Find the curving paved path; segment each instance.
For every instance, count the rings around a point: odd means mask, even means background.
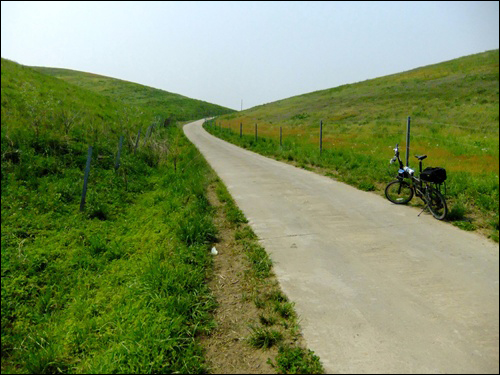
[[[499,246],[483,238],[438,221],[428,214],[417,216],[419,209],[395,205],[374,194],[361,191],[323,176],[263,157],[213,137],[203,130],[201,120],[184,126],[184,133],[198,148],[225,184],[274,262],[274,269],[283,290],[294,303],[301,318],[301,328],[309,348],[319,356],[328,373],[499,373]]]

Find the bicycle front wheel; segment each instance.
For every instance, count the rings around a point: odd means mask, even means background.
[[[429,200],[428,205],[431,212],[434,217],[439,220],[443,220],[446,216],[448,211],[447,206],[445,199],[441,193],[433,187],[429,187],[428,193],[428,198]]]
[[[387,199],[393,203],[398,204],[405,204],[409,202],[413,197],[414,193],[413,189],[410,184],[404,181],[396,180],[391,182],[386,186],[385,191],[385,195]]]

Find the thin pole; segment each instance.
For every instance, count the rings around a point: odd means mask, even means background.
[[[120,136],[118,149],[117,156],[115,164],[115,170],[117,170],[119,168],[120,164],[120,156],[123,143],[123,141],[124,135]]]
[[[80,206],[80,211],[83,211],[85,205],[85,201],[87,189],[87,184],[89,175],[91,160],[92,150],[92,146],[89,146],[87,160],[86,165],[84,178],[84,182],[82,196]]]
[[[280,125],[280,147],[282,147],[282,128]]]
[[[255,123],[255,141],[257,141],[258,132],[257,123]]]
[[[138,134],[137,136],[135,145],[134,149],[134,153],[135,155],[136,151],[139,141],[141,131],[139,128]]]
[[[408,168],[409,164],[409,151],[410,133],[410,116],[408,116],[407,121],[407,127],[406,144],[406,165]]]
[[[242,136],[242,124],[240,121],[240,139]]]
[[[319,143],[320,151],[320,156],[322,152],[322,140],[323,126],[322,119],[320,122],[320,145]]]

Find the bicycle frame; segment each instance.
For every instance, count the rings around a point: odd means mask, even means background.
[[[397,180],[388,184],[385,191],[386,197],[392,202],[398,204],[404,204],[409,202],[415,194],[418,197],[424,202],[425,206],[418,216],[428,208],[436,219],[443,220],[447,213],[447,206],[444,198],[438,188],[433,187],[432,183],[421,179],[420,177],[415,176],[415,171],[408,166],[404,166],[400,158],[398,144],[395,149],[395,155],[390,161],[391,164],[398,160],[399,166]],[[422,174],[422,162],[428,155],[415,156],[419,161],[419,173]],[[408,178],[410,180],[409,183],[404,180]],[[398,186],[394,191],[393,186]]]
[[[414,170],[409,167],[410,166],[405,166],[400,158],[399,153],[399,147],[398,149],[399,144],[397,144],[395,150],[394,148],[395,153],[395,157],[389,161],[391,164],[397,160],[399,164],[399,169],[397,179],[402,180],[408,178],[410,179],[412,188],[415,190],[415,193],[420,193],[416,195],[418,196],[423,193],[424,187],[422,183],[422,180],[414,175]],[[419,173],[422,173],[422,161],[428,156],[424,155],[422,156],[416,156],[419,160]],[[426,181],[426,188],[428,184]]]

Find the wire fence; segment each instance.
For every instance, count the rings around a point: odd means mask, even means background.
[[[491,129],[476,128],[446,123],[418,122],[412,124],[413,133],[412,139],[431,141],[439,145],[453,146],[458,148],[462,148],[466,151],[473,148],[475,153],[479,152],[488,153],[492,151],[492,145],[486,146],[484,142],[478,139],[471,139],[463,138],[460,140],[456,140],[444,134],[440,137],[436,135],[432,135],[433,128],[438,127],[444,129],[449,128],[453,128],[470,131],[470,135],[478,137],[478,134],[485,134],[483,138],[491,140],[490,134],[494,135],[495,131]],[[353,128],[342,124],[341,127],[335,128],[335,124],[329,126],[322,121],[319,124],[318,136],[319,152],[321,153],[323,149],[324,135],[331,137],[337,135],[346,135],[352,133]],[[407,135],[407,130],[401,128],[399,131],[390,129],[396,126],[401,127],[402,122],[388,122],[378,129],[374,129],[374,133],[378,136],[387,138]],[[305,135],[296,132],[297,125],[290,126],[273,124],[273,127],[279,127],[279,143],[282,147],[286,134],[290,137],[291,132],[287,132],[287,128],[292,129],[295,137],[299,137]],[[224,127],[220,120],[217,124],[217,119],[211,119],[208,125],[217,128],[221,131],[228,131],[235,133],[230,124]],[[258,122],[253,125],[254,138],[256,142],[259,138],[259,131]],[[241,122],[239,125],[239,134],[240,138],[247,133],[244,132],[245,126]],[[427,132],[431,131],[431,135],[418,133],[416,131],[423,129]],[[325,134],[325,127],[329,132]],[[277,135],[270,138],[277,138]],[[498,150],[498,141],[496,147]],[[261,134],[260,138],[264,138]],[[498,133],[498,128],[495,132]],[[335,129],[333,132],[332,127]]]
[[[87,155],[82,194],[80,202],[80,211],[84,211],[86,202],[86,198],[90,173],[91,164],[92,160],[93,146],[89,145]],[[138,130],[137,136],[135,140],[132,144],[134,144],[132,155],[136,155],[137,150],[141,145],[144,146],[146,145],[148,140],[151,140],[154,130],[162,123],[157,118],[154,123],[149,126],[146,130],[144,139],[140,142],[141,129]],[[125,136],[121,134],[118,141],[116,157],[114,167],[115,172],[117,172],[121,165],[121,159],[122,153],[123,143]]]

